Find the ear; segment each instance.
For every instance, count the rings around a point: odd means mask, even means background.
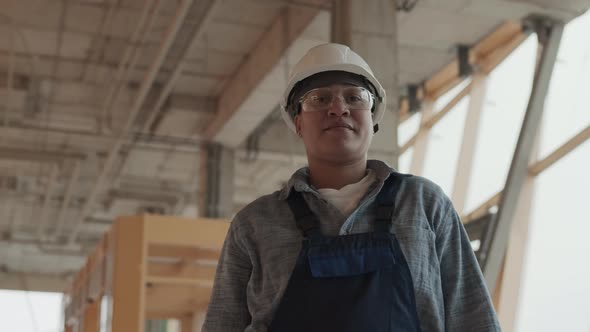
[[[301,129],[302,123],[301,125],[302,120],[299,114],[294,117],[294,122],[297,134],[299,135],[297,136],[301,136]]]

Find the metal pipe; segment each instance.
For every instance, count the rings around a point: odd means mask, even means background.
[[[142,42],[136,45],[132,52],[131,59],[123,74],[123,77],[118,80],[119,87],[117,88],[117,92],[111,100],[107,110],[109,121],[109,128],[110,124],[112,111],[119,93],[123,82],[127,82],[130,74],[135,68],[141,54],[139,51],[141,43],[145,42],[148,33],[152,28],[155,20],[160,10],[162,3],[160,0],[156,0],[153,10],[147,22],[140,38]]]
[[[205,11],[205,13],[203,17],[193,30],[191,42],[183,45],[183,49],[181,51],[180,59],[177,63],[170,77],[161,91],[157,101],[154,105],[149,113],[149,116],[143,127],[143,132],[149,131],[160,110],[171,92],[178,78],[182,72],[186,63],[186,60],[189,50],[193,48],[200,39],[213,17],[213,15],[220,4],[220,1],[215,0],[211,0]]]
[[[66,191],[57,219],[56,226],[53,233],[53,236],[56,237],[60,234],[65,220],[65,214],[69,207],[71,198],[74,191],[75,187],[78,182],[78,178],[80,169],[80,162],[75,162]]]
[[[36,233],[36,237],[40,240],[44,231],[44,227],[47,220],[49,211],[50,203],[59,169],[57,165],[53,165],[51,171],[46,188],[44,196],[44,200],[41,212],[39,219]]]
[[[107,179],[108,174],[113,166],[120,150],[124,143],[125,137],[134,123],[142,105],[157,74],[165,59],[188,12],[193,0],[186,0],[181,2],[174,19],[167,33],[159,51],[149,69],[141,85],[136,98],[130,111],[127,121],[122,129],[109,153],[101,172],[97,178],[96,182],[91,191],[79,217],[72,229],[69,239],[70,244],[74,241],[85,219],[92,213],[95,201],[104,184]]]
[[[128,133],[125,138],[125,144],[132,144],[136,147],[145,148],[158,148],[157,144],[162,145],[159,150],[164,149],[164,146],[173,146],[177,151],[190,152],[190,153],[199,151],[198,147],[202,140],[198,139],[188,139],[177,137],[161,135],[156,135],[137,133]],[[82,137],[89,137],[98,140],[112,141],[116,139],[115,136],[100,134],[91,131],[53,127],[43,127],[31,125],[17,124],[10,123],[9,126],[0,127],[1,128],[18,130],[21,134],[25,131],[38,132],[48,132],[74,136],[77,138]],[[138,145],[139,141],[142,145]]]
[[[127,67],[127,63],[132,55],[134,49],[139,47],[137,44],[139,36],[144,25],[144,23],[150,8],[153,0],[145,0],[141,14],[137,24],[133,32],[129,43],[124,52],[123,57],[117,69],[115,76],[115,84],[111,85],[111,89],[109,91],[101,109],[98,121],[99,128],[99,132],[102,132],[102,127],[106,113],[112,106],[114,100],[117,97],[120,90],[121,80],[124,73]]]
[[[54,80],[51,85],[51,89],[45,105],[46,116],[49,117],[49,108],[55,98],[57,81],[57,72],[61,59],[60,55],[63,42],[63,37],[65,29],[65,24],[67,12],[67,1],[61,1],[61,8],[59,20],[59,23],[55,53],[56,57],[51,70],[50,79]]]
[[[98,58],[99,53],[100,54],[99,50],[92,52],[92,44],[96,42],[99,45],[101,37],[105,34],[106,30],[105,28],[110,25],[112,17],[114,17],[115,8],[119,5],[121,0],[117,0],[116,3],[110,4],[106,13],[103,17],[101,24],[97,32],[93,37],[93,41],[91,42],[91,46],[89,50],[90,54],[87,58],[84,59],[84,62],[80,77],[80,80],[84,81],[84,79],[87,75],[88,69],[90,63],[94,58]],[[98,56],[93,56],[96,54]]]

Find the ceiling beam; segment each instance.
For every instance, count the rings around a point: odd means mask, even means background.
[[[61,275],[30,273],[10,272],[0,272],[0,289],[13,290],[30,291],[53,292],[63,292],[69,281]]]
[[[56,150],[55,151],[49,150],[35,150],[19,148],[0,147],[0,159],[26,161],[35,161],[53,163],[60,163],[68,159],[78,160],[78,161],[86,159],[86,154],[79,152],[67,152]]]
[[[49,178],[47,182],[45,190],[44,199],[41,212],[39,218],[36,231],[36,236],[39,240],[45,229],[45,225],[47,221],[50,207],[51,197],[54,192],[54,188],[56,184],[59,173],[59,167],[53,164]]]
[[[80,172],[80,162],[76,162],[73,167],[72,172],[71,170],[69,181],[66,190],[65,195],[60,208],[57,219],[56,218],[55,228],[53,232],[56,235],[60,234],[66,218],[66,213],[70,207],[70,202],[73,195],[75,191],[77,185],[79,184],[78,179]]]
[[[94,210],[96,200],[106,182],[108,175],[112,170],[118,155],[125,141],[125,137],[135,122],[137,116],[151,87],[155,80],[156,76],[165,60],[168,53],[175,39],[183,24],[184,20],[190,9],[193,2],[192,0],[185,0],[179,4],[176,15],[169,28],[168,32],[141,85],[136,98],[129,112],[128,119],[110,150],[109,155],[98,176],[96,181],[91,190],[80,215],[73,227],[69,237],[69,242],[73,243],[85,219],[91,215]]]
[[[249,112],[243,106],[266,77],[280,61],[288,49],[302,33],[320,11],[320,8],[308,7],[297,7],[287,5],[257,42],[256,46],[250,51],[248,56],[225,86],[219,100],[216,116],[206,129],[204,135],[205,139],[219,141],[218,136],[228,122],[240,112]],[[240,144],[255,127],[259,123],[249,124],[252,128],[241,133],[239,139],[233,139],[231,146]],[[259,116],[259,122],[263,120],[265,116]],[[324,3],[320,0],[315,0],[315,3]],[[239,133],[233,133],[234,137]],[[280,96],[276,95],[277,101]]]
[[[469,58],[471,63],[476,66],[481,66],[484,71],[488,73],[492,70],[510,54],[528,35],[523,32],[522,24],[519,22],[506,22],[476,44],[469,50]],[[460,82],[463,78],[459,76],[459,65],[458,60],[454,60],[426,81],[424,85],[426,94],[430,98],[435,100]]]
[[[489,74],[493,70],[527,38],[529,34],[523,31],[523,27],[521,22],[510,21],[501,25],[495,30],[483,38],[469,49],[469,61],[478,71]],[[423,85],[423,89],[422,93],[424,99],[435,100],[462,82],[466,78],[459,76],[459,64],[457,59],[455,59],[426,80]],[[407,120],[410,116],[407,98],[401,101],[400,110],[400,122]]]

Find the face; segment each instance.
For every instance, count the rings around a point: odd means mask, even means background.
[[[297,131],[302,138],[309,158],[320,161],[335,163],[342,163],[366,159],[366,155],[372,139],[373,131],[372,115],[370,109],[350,110],[343,98],[333,98],[331,106],[324,110],[310,112],[302,111],[294,118]],[[341,96],[350,85],[335,84],[327,87],[332,90],[334,96]]]

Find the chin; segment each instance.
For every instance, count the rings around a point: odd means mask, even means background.
[[[326,151],[322,153],[320,151],[318,159],[322,159],[326,161],[333,162],[349,162],[356,161],[360,159],[365,158],[366,160],[367,153],[362,151],[347,149],[331,149],[333,150]]]

